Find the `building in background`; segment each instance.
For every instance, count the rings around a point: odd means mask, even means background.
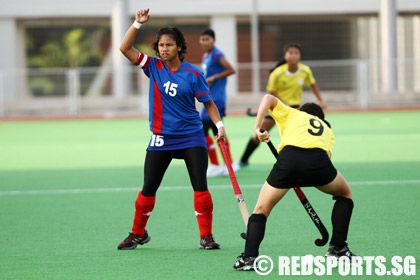
[[[147,84],[140,72],[127,65],[118,49],[121,39],[132,20],[136,9],[150,7],[153,19],[143,27],[136,45],[147,53],[158,28],[168,25],[176,25],[183,30],[189,45],[186,59],[190,62],[199,64],[201,60],[201,51],[198,45],[199,32],[210,25],[217,33],[217,45],[224,50],[227,58],[238,71],[238,75],[229,77],[228,89],[230,108],[241,110],[259,101],[259,93],[264,92],[269,69],[281,58],[283,45],[289,42],[299,42],[303,48],[303,60],[316,72],[317,82],[329,103],[340,107],[357,106],[365,108],[369,106],[390,106],[412,104],[420,105],[420,2],[415,0],[366,0],[320,1],[298,0],[293,1],[273,0],[233,0],[229,1],[213,0],[211,6],[201,1],[180,0],[176,1],[157,1],[107,0],[62,2],[49,0],[35,1],[18,0],[12,1],[0,0],[0,34],[2,41],[0,48],[0,115],[77,113],[102,113],[108,111],[128,111],[138,113],[144,111]],[[51,67],[35,61],[34,57],[42,52],[40,45],[55,41],[55,49],[63,41],[67,33],[79,29],[86,33],[73,40],[82,54],[86,54],[86,49],[97,49],[96,54],[79,64]],[[53,44],[42,49],[44,53],[55,53]],[[50,59],[60,62],[60,57],[52,55]],[[392,10],[396,13],[395,23],[392,17]],[[259,32],[253,34],[253,28],[257,28]],[[91,45],[86,44],[92,38]]]

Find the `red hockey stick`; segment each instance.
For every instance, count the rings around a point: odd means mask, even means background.
[[[249,217],[249,213],[244,199],[241,190],[237,181],[236,176],[234,172],[232,167],[232,163],[225,144],[224,140],[219,140],[218,143],[220,148],[226,165],[228,169],[229,174],[232,184],[236,199],[237,199],[240,210],[245,224],[247,226],[248,221]],[[246,235],[245,233],[241,233],[241,237],[245,239],[246,239]]]

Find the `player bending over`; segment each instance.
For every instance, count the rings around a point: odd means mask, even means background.
[[[268,142],[270,136],[266,130],[261,134],[260,129],[265,115],[268,111],[274,119],[280,131],[281,139],[278,158],[261,190],[256,206],[248,222],[245,250],[233,267],[237,270],[254,270],[253,264],[259,253],[259,247],[264,237],[266,222],[273,207],[280,201],[290,188],[297,187],[314,186],[322,192],[332,195],[335,202],[332,212],[332,221],[333,233],[326,256],[336,258],[347,255],[350,259],[354,255],[349,249],[346,242],[353,206],[350,186],[342,175],[334,167],[330,160],[332,150],[334,143],[334,136],[329,124],[324,118],[324,114],[321,107],[313,103],[304,104],[299,110],[287,106],[274,96],[267,94],[263,98],[259,108],[254,129],[259,141]]]

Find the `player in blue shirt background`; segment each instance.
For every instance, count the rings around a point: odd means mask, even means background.
[[[182,32],[175,27],[166,27],[159,30],[153,47],[160,59],[146,55],[133,48],[133,43],[141,25],[149,20],[149,9],[137,11],[135,20],[123,39],[120,50],[132,63],[142,68],[145,74],[150,78],[149,101],[149,121],[150,129],[153,133],[147,149],[144,167],[144,184],[135,202],[135,213],[132,231],[125,240],[118,245],[119,250],[134,249],[138,246],[146,243],[151,239],[145,228],[155,204],[156,194],[167,168],[173,158],[184,159],[186,164],[194,192],[194,206],[200,232],[200,249],[220,249],[219,244],[214,241],[212,233],[212,222],[213,202],[207,187],[206,169],[208,165],[206,144],[201,120],[195,105],[195,99],[204,104],[210,118],[217,127],[217,139],[226,139],[226,134],[218,110],[211,97],[210,90],[201,70],[183,60],[186,52],[186,43]]]
[[[199,42],[204,52],[202,59],[201,67],[207,82],[210,87],[212,98],[217,107],[222,118],[226,115],[226,91],[227,77],[235,73],[235,71],[226,59],[224,55],[215,45],[215,32],[211,29],[205,29],[200,36]],[[207,177],[221,176],[227,176],[228,172],[226,166],[222,164],[219,164],[216,151],[216,146],[212,138],[209,134],[209,130],[211,129],[214,135],[217,135],[217,129],[209,116],[205,107],[203,107],[201,115],[210,161],[210,165],[207,171]],[[231,158],[231,162],[233,162],[229,147],[229,142],[226,140],[227,147]]]

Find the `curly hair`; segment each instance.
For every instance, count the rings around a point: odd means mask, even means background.
[[[328,121],[325,120],[325,115],[322,109],[318,104],[314,103],[305,103],[298,109],[301,111],[303,111],[309,114],[313,115],[317,117],[323,121],[331,128],[331,126]]]
[[[153,49],[160,58],[160,56],[158,46],[162,35],[169,35],[173,38],[176,43],[176,47],[181,47],[181,50],[177,52],[180,59],[180,60],[184,60],[184,56],[187,51],[187,43],[185,39],[183,34],[178,28],[170,26],[168,26],[159,30],[156,36],[156,41],[152,44]]]

